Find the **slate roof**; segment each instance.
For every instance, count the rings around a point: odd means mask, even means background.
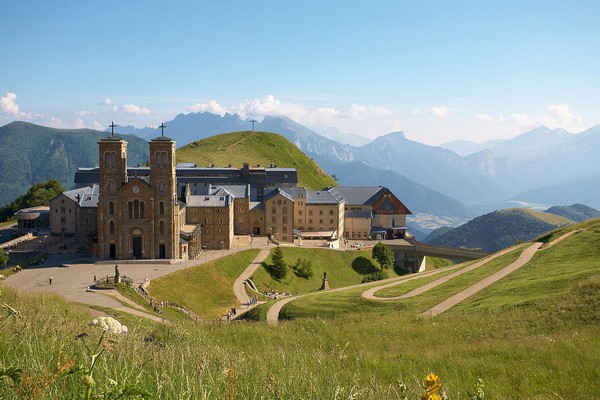
[[[250,197],[250,185],[213,185],[211,184],[208,189],[208,193],[215,195],[219,194],[221,195],[225,194],[229,194],[236,198],[243,198]]]
[[[347,205],[370,205],[374,203],[384,192],[388,190],[387,188],[380,186],[375,187],[336,187],[329,190],[336,192],[345,199]]]
[[[372,211],[348,211],[344,214],[346,218],[373,218],[373,214]]]
[[[186,203],[188,207],[225,207],[229,206],[231,197],[230,195],[191,195],[186,198]]]
[[[293,195],[287,191],[281,188],[275,188],[275,189],[269,192],[265,195],[263,199],[265,202],[270,199],[279,194],[283,195],[285,197],[291,201],[293,202],[294,200]]]

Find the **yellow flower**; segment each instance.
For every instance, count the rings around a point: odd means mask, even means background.
[[[430,373],[426,376],[425,381],[425,387],[426,391],[431,392],[436,392],[441,388],[441,384],[439,376],[438,376],[433,373]]]

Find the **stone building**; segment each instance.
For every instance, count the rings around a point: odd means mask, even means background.
[[[163,136],[150,141],[150,167],[149,176],[129,178],[127,171],[127,141],[113,135],[99,141],[99,156],[100,162],[99,175],[98,220],[98,257],[103,258],[134,259],[177,259],[181,257],[180,251],[181,207],[176,195],[175,164],[175,141]]]

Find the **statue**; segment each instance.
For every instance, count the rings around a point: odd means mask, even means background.
[[[115,274],[114,281],[115,283],[119,283],[120,281],[120,273],[118,267],[118,263],[116,263],[115,266]]]
[[[329,284],[328,284],[326,272],[324,271],[323,275],[323,279],[322,284],[319,290],[328,290],[329,288]]]

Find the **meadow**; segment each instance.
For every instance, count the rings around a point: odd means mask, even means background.
[[[112,315],[130,328],[128,333],[102,335],[96,327],[88,326],[91,318],[83,307],[67,303],[57,296],[16,293],[5,286],[0,286],[0,373],[0,398],[13,399],[135,398],[176,399],[419,399],[424,393],[424,377],[432,371],[441,377],[441,389],[451,399],[478,399],[474,385],[481,378],[486,399],[600,399],[600,261],[600,220],[576,226],[585,229],[552,247],[538,252],[529,264],[436,318],[420,317],[421,312],[517,257],[510,252],[487,265],[456,278],[416,298],[386,302],[364,300],[359,294],[374,283],[343,291],[303,297],[284,306],[284,320],[273,326],[260,321],[236,321],[231,323],[195,322],[183,319],[161,324],[118,313]],[[414,288],[434,278],[427,277],[406,283]],[[179,284],[197,279],[186,275]],[[233,277],[238,269],[233,268],[224,274]]]

